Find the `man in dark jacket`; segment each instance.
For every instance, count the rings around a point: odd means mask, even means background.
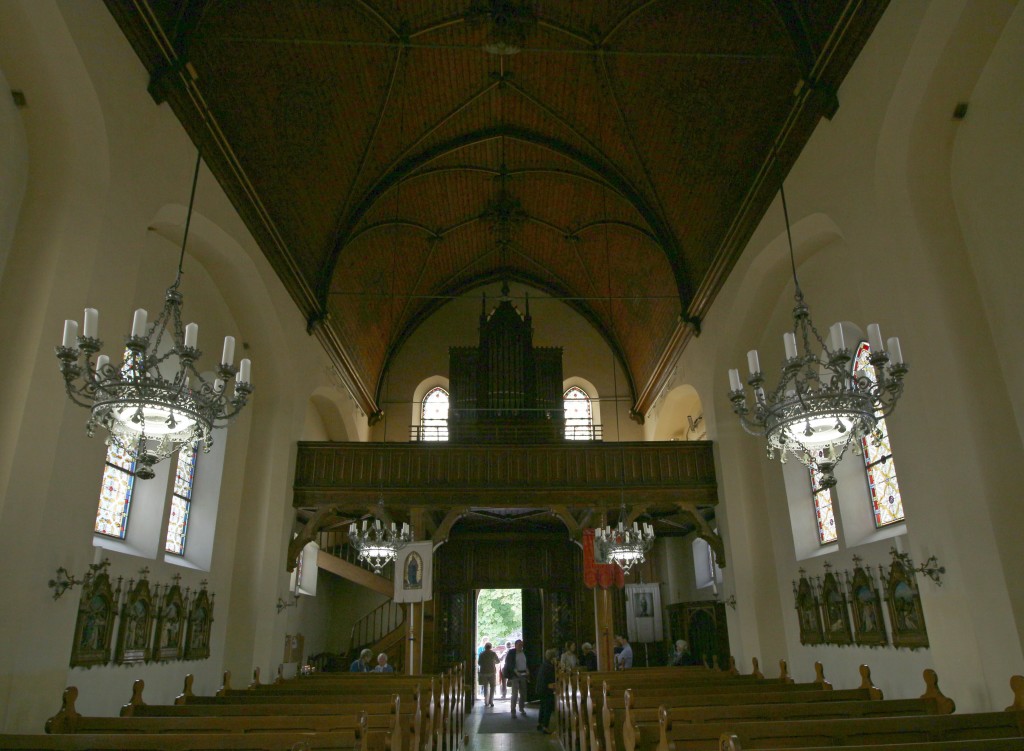
[[[538,671],[536,689],[540,697],[540,705],[538,730],[545,733],[553,732],[548,727],[555,705],[556,673],[556,665],[558,654],[556,649],[551,648],[545,651],[545,658]]]
[[[514,648],[505,654],[504,674],[511,689],[511,713],[513,719],[517,717],[517,703],[519,708],[519,712],[525,715],[525,705],[528,688],[529,673],[525,653],[523,649],[523,641],[520,639],[515,642]]]

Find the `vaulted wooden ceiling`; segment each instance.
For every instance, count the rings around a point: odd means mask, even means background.
[[[173,107],[361,404],[372,418],[390,358],[408,335],[446,300],[496,279],[519,280],[567,301],[600,330],[626,369],[638,416],[650,407],[679,352],[693,334],[813,128],[838,105],[835,92],[887,3],[883,0],[253,0],[107,0],[107,5],[151,74],[150,92]]]

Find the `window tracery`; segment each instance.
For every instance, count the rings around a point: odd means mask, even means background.
[[[419,436],[421,441],[448,441],[448,431],[449,395],[444,388],[438,386],[433,388],[424,395],[421,404],[421,415]]]
[[[134,484],[136,459],[133,453],[112,444],[108,448],[105,461],[97,512],[94,528],[96,533],[123,540],[125,538]]]
[[[874,521],[876,529],[903,521],[905,516],[885,420],[877,414],[877,435],[862,438],[863,456]],[[862,342],[859,347],[853,365],[854,373],[861,373],[874,382],[876,378],[875,370],[869,361],[870,345],[866,342]]]
[[[565,439],[570,440],[593,440],[594,436],[593,427],[593,414],[591,398],[584,390],[577,386],[572,386],[563,393],[563,406],[565,418]]]

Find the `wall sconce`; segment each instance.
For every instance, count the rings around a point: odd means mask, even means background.
[[[56,572],[56,578],[49,580],[48,585],[53,591],[53,599],[57,600],[68,590],[78,585],[83,585],[90,581],[97,574],[110,565],[110,559],[105,559],[99,563],[89,565],[88,570],[80,580],[64,567],[59,567]]]
[[[935,555],[930,556],[926,561],[918,566],[914,566],[913,562],[909,554],[897,552],[893,547],[890,552],[906,569],[923,574],[933,581],[938,586],[942,586],[941,576],[945,574],[946,570],[944,566],[940,566]]]
[[[292,607],[296,607],[299,599],[298,595],[293,595],[292,599],[289,603],[279,597],[276,606],[277,613],[280,614],[284,609]]]
[[[724,600],[724,604],[730,607],[735,610],[737,606],[737,601],[734,593],[728,597],[728,598]]]

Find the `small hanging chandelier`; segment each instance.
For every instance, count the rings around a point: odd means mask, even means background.
[[[624,503],[621,508],[620,519],[615,528],[610,525],[595,529],[594,541],[595,549],[595,556],[600,563],[612,563],[619,566],[626,574],[634,565],[643,563],[646,554],[652,547],[655,537],[652,525],[646,522],[639,526],[635,521],[630,528],[626,526],[626,511]]]
[[[206,381],[194,367],[202,352],[197,348],[198,325],[192,322],[183,327],[181,317],[183,294],[178,290],[201,160],[198,156],[196,164],[176,279],[166,292],[164,305],[155,322],[149,326],[147,310],[136,309],[130,336],[126,337],[121,366],[115,366],[106,354],[95,356],[104,345],[98,337],[98,310],[86,308],[80,337],[76,320],[65,321],[62,345],[55,348],[69,399],[92,412],[85,428],[90,438],[99,426],[108,432],[107,444],[115,445],[136,458],[135,477],[151,480],[156,463],[174,454],[182,445],[198,445],[208,452],[213,444],[212,428],[222,428],[244,408],[252,391],[250,359],[242,359],[236,369],[233,365],[235,339],[225,336],[221,359],[212,383]],[[229,385],[234,378],[234,388],[229,396]]]
[[[399,529],[394,523],[386,525],[376,518],[369,524],[367,519],[362,519],[361,530],[354,521],[350,526],[349,533],[350,542],[358,551],[359,559],[370,564],[376,574],[380,574],[385,565],[396,559],[398,551],[413,540],[412,532],[408,524],[404,522]]]
[[[824,489],[835,487],[834,468],[851,445],[858,455],[861,451],[861,439],[876,433],[878,422],[890,414],[903,391],[903,380],[908,368],[903,358],[898,337],[890,338],[885,348],[878,324],[867,326],[870,367],[853,372],[851,368],[852,354],[846,346],[840,322],[831,326],[828,347],[813,324],[797,278],[788,214],[784,191],[780,185],[795,290],[794,331],[783,333],[785,358],[779,383],[774,390],[766,391],[757,350],[748,351],[749,384],[754,393],[754,407],[749,409],[738,369],[729,369],[730,401],[746,432],[767,438],[767,455],[770,460],[778,450],[781,463],[791,454],[808,467],[817,466],[822,475],[820,487]],[[802,355],[798,343],[802,343]]]

